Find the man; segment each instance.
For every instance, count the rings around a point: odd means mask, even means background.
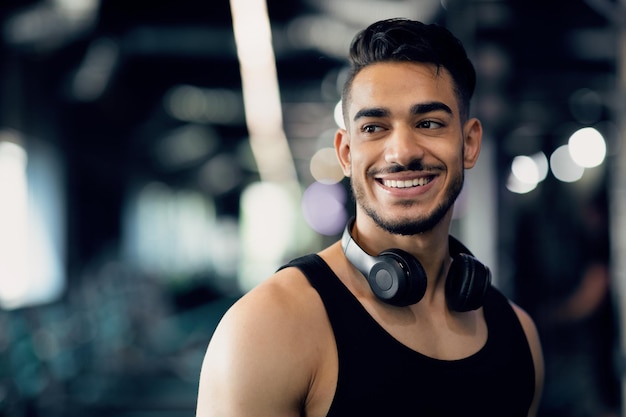
[[[402,19],[392,19],[375,23],[357,35],[351,47],[352,70],[343,93],[345,128],[337,131],[334,144],[344,173],[350,178],[356,204],[356,219],[349,224],[342,240],[316,254],[295,260],[241,298],[223,317],[208,347],[201,374],[197,417],[358,416],[475,416],[514,417],[535,415],[543,381],[542,355],[536,328],[528,315],[490,286],[489,270],[472,257],[460,243],[448,236],[453,206],[463,184],[464,170],[472,168],[478,159],[482,134],[481,122],[468,116],[475,80],[474,69],[460,43],[445,28]]]

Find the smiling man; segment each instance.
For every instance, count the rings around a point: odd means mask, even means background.
[[[459,41],[445,28],[404,19],[392,19],[377,22],[356,35],[351,47],[352,70],[343,91],[344,128],[335,133],[335,148],[345,175],[349,176],[356,203],[356,216],[348,223],[342,239],[319,253],[297,258],[239,300],[223,317],[207,349],[200,380],[197,415],[203,416],[428,416],[534,417],[542,389],[543,371],[541,348],[535,327],[529,316],[492,286],[489,268],[478,261],[459,241],[449,235],[453,206],[464,184],[464,171],[478,163],[483,129],[479,120],[469,117],[469,106],[475,83],[474,69]]]
[[[451,77],[446,70],[439,70],[432,64],[393,62],[385,62],[365,67],[352,82],[352,93],[346,96],[346,130],[337,134],[339,154],[345,174],[351,178],[358,209],[362,209],[380,227],[393,234],[412,235],[430,230],[438,224],[446,225],[440,221],[448,214],[462,188],[464,168],[471,168],[477,159],[480,146],[481,126],[478,120],[462,121]],[[373,155],[375,160],[361,172],[366,175],[362,183],[352,166]],[[371,191],[379,195],[367,196],[366,185],[369,181],[376,181]],[[376,209],[372,204],[387,202],[388,207]],[[435,188],[444,194],[438,198],[431,198]],[[431,210],[417,211],[426,204],[435,205]],[[359,151],[353,153],[353,147],[359,146]]]

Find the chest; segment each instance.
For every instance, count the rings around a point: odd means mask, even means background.
[[[410,416],[458,416],[479,415],[483,417],[511,417],[526,416],[534,393],[534,369],[529,347],[520,324],[506,299],[493,289],[489,291],[483,309],[479,312],[481,319],[461,322],[438,319],[417,323],[417,316],[405,315],[398,317],[389,316],[384,312],[371,312],[341,282],[325,264],[321,263],[319,268],[302,268],[309,281],[319,294],[323,303],[320,319],[328,322],[326,329],[311,340],[320,347],[320,360],[303,405],[303,414],[308,417],[357,415],[361,417],[391,415],[395,417]]]
[[[351,415],[368,416],[392,415],[397,416],[464,416],[468,415],[495,416],[525,416],[533,394],[533,381],[532,360],[522,338],[488,327],[483,320],[476,321],[474,328],[449,324],[445,330],[433,331],[432,327],[442,327],[441,323],[434,321],[423,327],[407,321],[403,327],[385,326],[366,313],[357,321],[352,317],[331,317],[331,332],[334,342],[328,346],[328,365],[319,376],[314,404],[318,404],[318,412],[306,415],[333,416]]]
[[[326,334],[318,338],[323,345],[320,365],[308,399],[307,416],[326,416],[328,411],[335,407],[336,399],[361,393],[366,396],[358,401],[369,401],[369,396],[378,397],[371,387],[380,386],[381,392],[389,391],[390,387],[423,374],[424,382],[432,379],[423,373],[432,368],[433,376],[442,372],[435,365],[447,366],[452,361],[460,363],[477,354],[484,348],[488,339],[488,333],[482,311],[467,313],[462,317],[452,318],[445,316],[421,319],[413,314],[400,314],[396,311],[377,310],[373,307],[370,312],[362,306],[359,319],[355,317],[351,323],[332,315]],[[416,393],[407,392],[408,399]],[[387,415],[382,409],[380,415]]]
[[[396,342],[417,353],[430,358],[442,360],[460,360],[471,356],[478,352],[486,343],[488,338],[488,329],[483,314],[482,309],[462,314],[442,312],[440,315],[427,312],[415,312],[410,310],[400,311],[369,308],[366,313],[372,318],[368,320],[371,327],[370,331],[376,331],[382,340],[389,338],[389,343],[394,344]]]

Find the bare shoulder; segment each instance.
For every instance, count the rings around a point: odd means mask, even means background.
[[[323,332],[320,317],[324,317],[323,305],[317,294],[300,271],[294,268],[287,268],[280,271],[246,294],[231,307],[222,318],[209,344],[202,366],[198,398],[197,416],[227,415],[232,416],[255,415],[262,416],[266,415],[287,416],[298,415],[306,396],[317,365],[319,349],[315,348],[316,332]]]
[[[511,302],[511,304],[523,328],[529,343],[532,349],[537,349],[541,350],[541,345],[537,328],[533,320],[527,312],[515,303]]]
[[[527,312],[519,306],[511,302],[513,308],[520,321],[525,333],[532,353],[535,371],[535,397],[529,413],[529,417],[532,417],[536,415],[543,387],[544,377],[544,365],[542,349],[538,331],[533,320]]]
[[[307,332],[302,329],[314,324],[319,319],[319,315],[324,312],[322,303],[316,291],[311,287],[303,273],[296,268],[285,268],[272,276],[245,295],[225,314],[218,328],[222,326],[224,334],[229,327],[232,336],[244,337],[259,342],[267,338],[269,342],[283,339],[289,343],[296,343],[302,340],[296,336],[306,336]]]
[[[303,307],[302,303],[316,297],[316,292],[308,283],[306,277],[296,268],[285,268],[273,275],[246,294],[232,306],[223,318],[223,322],[252,319],[256,322],[263,320],[268,320],[267,324],[271,326],[276,323],[275,319],[280,318],[283,325],[290,319],[298,321],[310,310]],[[289,317],[283,317],[284,313],[290,313]]]

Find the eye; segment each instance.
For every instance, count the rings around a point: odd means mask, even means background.
[[[418,128],[429,129],[435,129],[443,127],[443,124],[435,121],[429,120],[426,120],[419,122],[417,126]]]
[[[377,125],[370,124],[368,125],[364,125],[361,129],[361,130],[363,133],[367,133],[369,134],[378,132],[382,129],[381,127]]]

